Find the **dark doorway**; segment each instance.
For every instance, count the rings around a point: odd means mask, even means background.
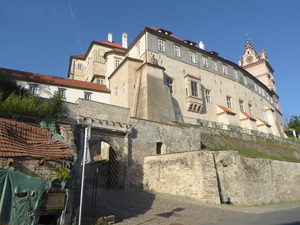
[[[107,188],[110,189],[114,189],[117,187],[118,173],[117,175],[118,168],[117,156],[114,150],[110,146],[109,151],[109,174]]]

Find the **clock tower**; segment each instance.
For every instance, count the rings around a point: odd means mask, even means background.
[[[250,73],[267,86],[272,92],[276,93],[275,81],[274,80],[273,74],[274,70],[273,69],[270,65],[268,61],[268,58],[265,51],[263,50],[260,52],[256,52],[251,43],[252,42],[249,38],[246,42],[244,53],[242,57],[239,61],[239,65],[244,69]]]

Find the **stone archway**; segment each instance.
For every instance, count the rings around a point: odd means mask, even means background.
[[[96,173],[94,172],[97,168],[98,178],[97,182],[100,187],[103,187],[108,189],[121,188],[123,187],[124,160],[122,156],[122,152],[123,150],[115,140],[111,137],[100,137],[99,141],[90,147],[90,151],[92,162],[90,168],[89,175]],[[88,180],[95,182],[92,177]]]
[[[79,120],[84,127],[89,126],[91,127],[91,132],[90,137],[88,142],[91,156],[92,162],[86,166],[86,174],[85,172],[86,181],[93,185],[95,177],[99,178],[98,173],[96,177],[95,171],[99,172],[100,178],[100,186],[108,188],[125,188],[127,181],[127,174],[128,162],[130,157],[128,153],[129,151],[129,137],[131,133],[131,125],[115,122],[88,118],[84,118]],[[84,137],[84,132],[82,132],[80,136]],[[114,180],[111,182],[113,178],[109,175],[114,175]],[[113,157],[114,161],[111,160]]]

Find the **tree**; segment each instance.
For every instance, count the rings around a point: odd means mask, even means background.
[[[2,97],[0,98],[0,102],[5,100],[9,96],[13,93],[19,94],[22,95],[26,95],[27,93],[27,91],[19,85],[18,85],[16,81],[13,77],[2,74],[0,74],[0,93],[2,93]]]
[[[300,132],[300,116],[291,116],[288,124],[288,128],[290,128],[294,129],[299,132]]]
[[[44,100],[35,95],[30,94],[24,89],[18,85],[14,79],[4,76],[0,75],[0,112],[8,113],[40,118],[44,119],[57,120],[62,120],[62,115],[65,111],[63,97],[57,92],[48,100]]]

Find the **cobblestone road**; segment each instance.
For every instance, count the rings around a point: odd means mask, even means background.
[[[197,200],[187,198],[164,194],[151,193],[138,190],[112,190],[98,189],[96,206],[94,212],[92,208],[92,192],[91,188],[89,190],[85,190],[84,198],[83,225],[92,225],[99,217],[111,215],[115,215],[116,219],[116,224],[121,225],[199,225],[228,219],[256,213],[261,213],[288,208],[299,207],[300,203],[284,204],[268,206],[245,207],[230,205],[212,205],[203,203]]]

